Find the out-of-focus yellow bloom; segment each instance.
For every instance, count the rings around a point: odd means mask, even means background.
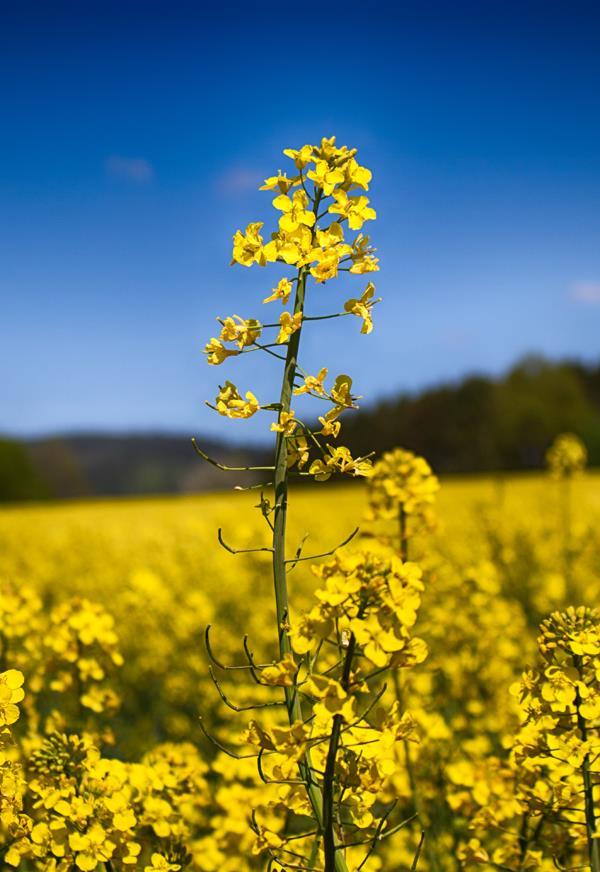
[[[407,450],[398,448],[384,454],[374,466],[369,481],[369,500],[371,517],[388,519],[397,518],[401,512],[427,523],[431,521],[431,510],[434,504],[439,487],[439,482],[425,459]]]
[[[151,864],[144,867],[144,872],[176,872],[181,869],[181,865],[176,863],[172,863],[163,855],[156,852],[151,855]]]
[[[554,478],[569,478],[583,472],[587,463],[587,450],[584,444],[575,434],[565,433],[556,437],[553,443],[547,452],[546,457],[548,468]]]

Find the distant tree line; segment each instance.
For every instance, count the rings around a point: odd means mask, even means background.
[[[374,450],[377,454],[399,445],[424,455],[438,473],[536,469],[542,466],[546,449],[558,433],[571,430],[586,442],[591,465],[600,465],[600,365],[589,366],[573,361],[553,362],[531,355],[518,363],[500,379],[475,375],[414,394],[404,394],[344,416],[343,441],[356,455]],[[63,436],[21,442],[0,437],[0,502],[86,496],[184,492],[222,488],[223,478],[194,455],[188,436],[90,434],[83,436]],[[234,447],[203,441],[211,454],[232,465],[248,465],[264,463],[263,452],[254,448]]]
[[[533,469],[542,467],[546,450],[558,432],[573,431],[587,444],[591,464],[600,464],[600,366],[589,366],[576,362],[551,362],[536,355],[520,360],[504,377],[469,376],[454,384],[446,384],[411,395],[401,395],[346,417],[343,427],[344,441],[355,453],[373,450],[378,454],[397,445],[409,448],[425,456],[437,472],[466,472]]]

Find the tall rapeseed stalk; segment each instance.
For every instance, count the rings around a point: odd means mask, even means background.
[[[266,852],[272,869],[303,868],[347,872],[350,857],[361,870],[381,839],[391,836],[402,824],[392,824],[391,817],[398,800],[386,788],[403,740],[413,736],[413,722],[395,706],[389,711],[377,706],[386,690],[380,679],[387,670],[420,662],[427,655],[423,641],[409,637],[420,600],[420,570],[390,554],[337,554],[357,533],[323,554],[305,556],[301,547],[288,558],[286,535],[289,480],[302,477],[322,482],[337,474],[365,477],[372,469],[369,457],[354,458],[346,447],[337,444],[343,411],[357,407],[350,376],[342,374],[329,383],[327,367],[312,376],[299,363],[300,339],[308,324],[353,315],[362,320],[361,333],[371,333],[375,290],[372,282],[329,315],[307,315],[312,297],[322,285],[346,273],[351,278],[378,270],[378,261],[362,226],[377,216],[362,191],[368,190],[372,173],[356,161],[356,150],[336,146],[334,138],[283,153],[295,163],[292,177],[279,173],[266,180],[261,190],[274,192],[273,206],[280,215],[268,241],[262,236],[263,222],[252,223],[233,237],[233,262],[244,266],[276,264],[286,271],[263,303],[281,302],[285,308],[276,321],[236,316],[220,319],[221,331],[205,347],[209,364],[220,365],[230,358],[258,351],[282,363],[278,400],[261,402],[250,390],[242,394],[231,380],[222,385],[212,408],[227,418],[248,418],[260,412],[276,413],[270,429],[276,433],[273,465],[253,468],[270,474],[258,506],[270,531],[272,544],[244,550],[271,552],[277,622],[278,660],[270,665],[257,665],[246,641],[246,668],[259,685],[283,689],[287,725],[251,720],[245,737],[255,753],[261,779],[282,786],[276,802],[286,801],[289,813],[279,827],[251,816],[258,852]],[[335,560],[315,570],[322,583],[314,608],[295,621],[289,602],[287,572],[300,562],[330,556]],[[291,401],[298,396],[311,397],[326,406],[315,427],[298,417]],[[235,710],[266,710],[269,716],[280,702],[258,702]],[[207,629],[207,647],[213,669],[229,669],[213,656]],[[196,445],[199,455],[223,469],[235,471],[211,459]],[[220,544],[235,554],[240,551],[226,543],[219,531]],[[215,676],[216,687],[227,703]],[[263,493],[272,486],[272,497]]]

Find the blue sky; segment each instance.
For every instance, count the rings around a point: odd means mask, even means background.
[[[339,141],[359,148],[361,161],[374,170],[371,198],[379,219],[370,229],[381,259],[375,333],[363,338],[353,318],[312,329],[302,341],[305,369],[322,365],[354,375],[356,390],[368,400],[477,371],[498,373],[526,351],[596,360],[600,357],[600,11],[596,3],[401,3],[285,4],[109,2],[0,3],[0,325],[0,431],[30,434],[69,429],[164,429],[255,439],[262,430],[254,421],[226,423],[202,404],[225,377],[254,390],[263,401],[275,399],[276,369],[253,355],[217,369],[205,365],[201,350],[219,314],[263,315],[260,303],[277,271],[229,267],[231,236],[237,228],[270,215],[270,196],[256,191],[263,178],[286,164],[280,149],[335,134]],[[364,285],[360,277],[315,289],[314,310],[335,309]]]

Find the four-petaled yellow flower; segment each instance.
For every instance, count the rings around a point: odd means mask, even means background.
[[[336,472],[358,476],[368,476],[372,468],[372,462],[366,457],[353,458],[349,449],[344,446],[335,447],[328,444],[327,450],[322,459],[315,460],[311,465],[309,471],[316,481],[326,481]]]
[[[299,395],[309,393],[315,394],[319,396],[325,396],[324,382],[328,372],[327,368],[322,368],[316,377],[314,376],[307,375],[304,380],[304,384],[294,389],[294,394]]]
[[[241,352],[235,349],[228,349],[219,339],[212,337],[205,346],[204,353],[207,354],[207,362],[212,365],[219,365],[230,356],[235,356]]]
[[[255,414],[260,408],[258,401],[254,394],[250,391],[246,392],[244,400],[237,388],[232,382],[226,381],[224,386],[220,387],[219,393],[216,399],[216,410],[222,415],[231,418],[248,418]]]
[[[363,319],[363,323],[361,330],[361,334],[368,334],[373,331],[372,309],[378,300],[374,300],[375,286],[370,281],[360,298],[352,298],[346,301],[344,305],[344,310]]]
[[[301,189],[294,192],[292,198],[285,194],[281,194],[273,200],[273,206],[283,213],[279,221],[279,225],[282,231],[289,234],[293,233],[302,225],[310,228],[315,224],[316,218],[314,211],[307,209],[308,205],[308,195]]]
[[[338,214],[343,218],[347,218],[349,226],[352,230],[357,230],[361,229],[365,221],[376,219],[376,213],[374,209],[369,206],[369,201],[366,196],[350,197],[344,190],[334,191],[335,203],[330,205],[328,211],[333,214]]]
[[[297,168],[301,170],[312,160],[313,146],[307,144],[298,150],[292,149],[284,149],[283,154],[288,157],[294,160]]]
[[[292,178],[293,179],[288,178],[286,174],[282,174],[280,170],[277,176],[273,176],[266,179],[263,185],[258,189],[262,191],[269,191],[278,188],[281,193],[287,194],[291,187],[292,187],[300,182],[296,179]]]
[[[298,423],[295,419],[295,412],[291,409],[290,412],[281,412],[279,416],[278,421],[271,424],[271,430],[275,432],[280,432],[287,436],[292,435],[298,426]]]
[[[282,278],[278,283],[276,287],[272,289],[272,293],[262,301],[265,303],[278,300],[282,302],[283,305],[287,304],[294,284],[287,278]]]
[[[263,243],[263,239],[259,232],[263,226],[264,222],[255,222],[248,225],[244,234],[239,229],[235,234],[233,240],[233,247],[232,264],[237,263],[249,267],[255,262],[264,267],[267,263]]]
[[[222,328],[219,339],[224,342],[235,342],[240,350],[251,345],[260,337],[262,330],[262,326],[257,319],[243,319],[237,315],[232,316],[220,321]]]
[[[10,725],[16,722],[19,717],[19,710],[17,704],[23,700],[24,696],[24,692],[22,686],[24,682],[24,678],[23,673],[15,669],[10,669],[0,673],[0,727]]]
[[[331,168],[329,164],[326,160],[318,160],[314,170],[308,171],[307,176],[314,183],[317,188],[320,188],[325,196],[330,196],[336,186],[344,182],[345,176],[344,172],[338,168]]]
[[[282,344],[288,341],[292,334],[298,331],[302,324],[302,313],[298,312],[292,316],[289,312],[286,311],[281,314],[279,319],[280,329],[276,339],[277,344]]]
[[[288,653],[283,659],[271,666],[265,667],[261,672],[261,680],[271,685],[278,686],[285,686],[290,687],[294,685],[297,672],[298,672],[298,666],[292,654]]]

